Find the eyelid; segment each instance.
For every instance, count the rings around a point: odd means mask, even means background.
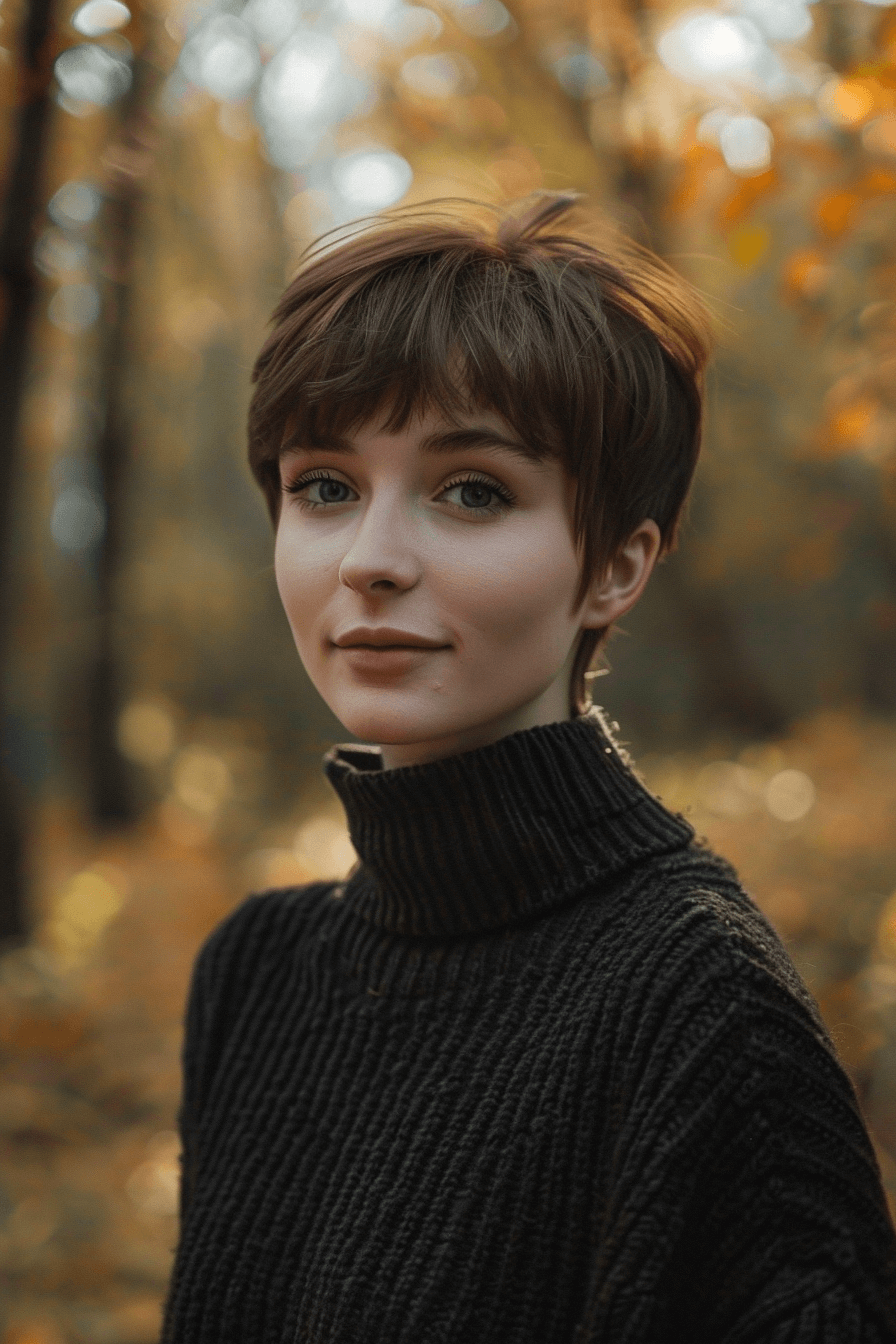
[[[504,484],[488,474],[474,470],[468,470],[460,476],[449,481],[441,488],[440,493],[462,484],[480,484],[492,490],[506,503],[516,503],[516,495]]]
[[[287,492],[293,493],[319,480],[333,480],[345,485],[350,489],[356,488],[348,482],[343,480],[342,477],[331,473],[331,468],[316,468],[307,470],[298,474],[293,481],[282,480],[282,489]]]

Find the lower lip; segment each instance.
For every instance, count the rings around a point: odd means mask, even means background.
[[[405,646],[397,647],[378,647],[360,646],[338,647],[354,671],[395,675],[411,670],[420,664],[426,657],[439,652],[444,652],[444,648],[426,648]]]

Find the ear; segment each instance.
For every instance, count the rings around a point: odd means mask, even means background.
[[[581,609],[581,629],[599,629],[610,625],[628,612],[638,601],[651,574],[660,551],[661,537],[658,525],[652,519],[646,519],[636,528],[601,575],[595,578]]]

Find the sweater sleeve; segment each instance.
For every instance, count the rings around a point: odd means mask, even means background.
[[[246,899],[214,929],[201,946],[194,963],[187,997],[182,1054],[182,1087],[178,1121],[181,1144],[180,1218],[182,1224],[191,1200],[195,1177],[198,1131],[205,1103],[228,1033],[229,1020],[241,997],[236,981],[240,979],[241,963],[245,963],[246,944],[265,913],[266,896],[256,895]]]
[[[607,1338],[622,1341],[648,1298],[659,1305],[659,1314],[643,1337],[694,1344],[896,1344],[896,1240],[876,1159],[852,1086],[840,1064],[815,1004],[775,935],[758,915],[713,907],[712,893],[702,893],[687,916],[691,935],[667,946],[677,973],[657,976],[660,999],[647,1004],[631,1052],[626,1084],[626,1119],[615,1142],[614,1169],[580,1343],[597,1344]],[[643,1294],[648,1281],[659,1291]]]
[[[264,996],[267,985],[266,967],[272,957],[282,956],[299,932],[300,922],[294,918],[302,899],[332,885],[318,882],[307,887],[268,891],[248,897],[214,929],[201,947],[194,963],[187,999],[182,1057],[182,1091],[178,1119],[181,1147],[180,1216],[182,1226],[194,1192],[203,1117],[232,1030],[241,1013],[253,1010],[253,1003]]]

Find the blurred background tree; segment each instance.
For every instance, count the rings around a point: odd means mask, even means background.
[[[186,980],[200,939],[248,890],[345,872],[354,858],[339,810],[320,773],[321,752],[346,737],[300,668],[274,586],[270,526],[243,459],[249,372],[276,297],[314,236],[397,204],[449,196],[503,204],[540,188],[581,190],[584,220],[606,218],[659,251],[700,288],[717,317],[721,342],[709,378],[705,451],[680,549],[663,567],[610,649],[611,673],[594,684],[655,790],[736,863],[818,999],[865,1110],[891,1197],[896,1199],[896,127],[896,7],[859,0],[721,0],[701,6],[634,0],[193,0],[189,3],[6,0],[0,68],[2,197],[0,643],[4,647],[0,937],[0,1333],[2,1344],[138,1344],[155,1339],[176,1229],[178,1051]]]

